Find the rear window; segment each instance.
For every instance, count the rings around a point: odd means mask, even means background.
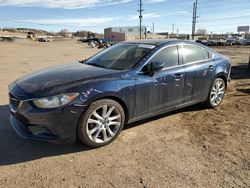
[[[207,59],[211,59],[212,57],[212,53],[204,49],[203,50],[203,54],[205,61]]]

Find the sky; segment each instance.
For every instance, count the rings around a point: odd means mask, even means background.
[[[0,0],[0,28],[9,27],[21,27],[39,29],[50,31],[59,31],[62,29],[68,29],[69,31],[86,30],[103,33],[103,29],[108,27],[129,26],[135,26],[139,25],[139,14],[137,11],[139,8],[139,0],[42,0]],[[218,33],[237,32],[237,26],[246,25],[250,25],[250,0],[198,0],[198,9],[197,16],[199,16],[196,29],[205,29],[210,33]],[[143,25],[147,26],[148,30],[152,30],[153,21],[155,28],[155,32],[172,32],[174,23],[174,32],[191,34],[192,8],[194,0],[142,0],[143,4]]]

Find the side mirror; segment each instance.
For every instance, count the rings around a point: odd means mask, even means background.
[[[165,62],[151,62],[151,68],[150,72],[154,73],[159,71],[163,69],[165,64]]]
[[[163,69],[164,68],[165,62],[152,62],[150,63],[149,63],[145,66],[144,66],[142,70],[144,74],[146,74],[150,76],[153,76],[155,72],[157,72]]]

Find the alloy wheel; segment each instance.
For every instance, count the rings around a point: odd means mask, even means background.
[[[103,105],[92,112],[87,121],[87,126],[86,126],[88,138],[89,137],[93,142],[98,143],[103,143],[107,142],[113,138],[118,132],[121,125],[121,114],[119,110],[116,106],[112,105]]]
[[[223,80],[221,79],[217,79],[213,85],[210,95],[210,102],[213,107],[214,105],[214,107],[219,105],[223,99],[225,92],[225,84]]]

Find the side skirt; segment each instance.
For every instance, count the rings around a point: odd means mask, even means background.
[[[196,104],[204,102],[203,100],[197,100],[189,102],[188,102],[184,104],[179,105],[174,107],[162,110],[155,113],[151,113],[143,116],[137,117],[133,119],[129,120],[127,124],[133,123],[144,119],[156,116],[169,112],[180,109],[186,107]]]

